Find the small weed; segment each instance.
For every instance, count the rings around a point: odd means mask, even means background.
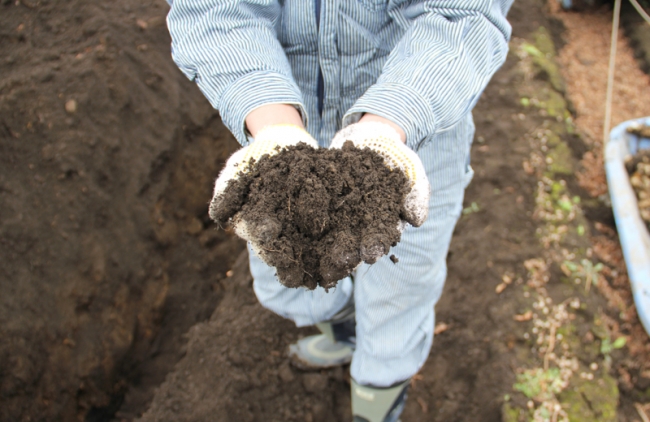
[[[535,46],[526,42],[525,41],[522,45],[522,50],[526,53],[531,56],[543,58],[544,56],[542,52]]]
[[[626,344],[626,337],[619,337],[613,342],[611,342],[610,338],[606,338],[602,340],[601,344],[600,351],[604,356],[608,356],[614,350],[623,348]]]
[[[480,207],[479,206],[476,202],[472,202],[470,205],[462,210],[462,214],[465,215],[466,215],[480,211]]]
[[[593,264],[589,259],[582,259],[579,264],[571,261],[565,260],[561,267],[565,275],[574,277],[575,278],[584,279],[586,283],[585,288],[588,292],[592,284],[597,285],[599,278],[599,274],[604,267],[602,263]]]
[[[526,397],[540,401],[544,401],[552,399],[555,395],[562,391],[567,383],[562,379],[560,369],[558,368],[551,368],[547,370],[540,368],[529,369],[517,376],[517,383],[514,384],[513,388],[518,391],[522,392]]]
[[[567,212],[572,210],[573,206],[573,204],[569,199],[565,198],[562,198],[557,201],[558,205],[562,210],[567,211]]]
[[[608,335],[607,337],[601,340],[600,352],[604,357],[603,364],[607,371],[611,368],[612,362],[611,354],[614,350],[623,348],[626,343],[626,337],[621,337],[617,338],[613,343]]]

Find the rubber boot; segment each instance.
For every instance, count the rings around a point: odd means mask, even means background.
[[[354,303],[352,296],[343,308],[328,321],[316,324],[322,334],[305,337],[289,347],[289,354],[292,364],[302,369],[314,370],[344,365],[350,363],[356,342],[356,327]]]
[[[354,422],[398,422],[406,402],[406,397],[410,379],[394,385],[390,387],[382,388],[360,385],[352,379],[351,384],[352,410]]]

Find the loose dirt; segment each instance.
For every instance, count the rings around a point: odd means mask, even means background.
[[[410,182],[400,169],[390,170],[380,155],[368,148],[360,149],[348,142],[340,149],[315,149],[304,144],[290,147],[273,156],[265,156],[252,165],[251,169],[230,182],[219,201],[211,206],[211,216],[219,223],[224,224],[236,215],[236,224],[245,224],[249,236],[259,250],[260,256],[270,265],[276,268],[279,281],[287,287],[305,287],[313,289],[320,285],[326,289],[334,287],[339,280],[349,275],[362,261],[371,264],[384,255],[400,240],[399,224],[405,197],[410,187]]]
[[[560,20],[566,27],[564,34],[567,44],[559,51],[558,60],[561,65],[561,72],[566,82],[567,96],[576,110],[575,123],[579,127],[584,140],[590,147],[582,159],[583,169],[579,176],[580,183],[593,197],[607,194],[607,186],[603,160],[603,131],[612,19],[611,5],[607,4],[578,13],[562,11],[559,2],[548,1],[553,17]],[[635,54],[623,32],[633,28],[631,22],[627,28],[621,27],[618,35],[612,101],[611,128],[626,120],[650,115],[650,106],[646,99],[650,94],[650,77],[642,71],[635,57]],[[626,1],[622,19],[628,21],[626,17],[636,13]],[[634,15],[635,25],[648,25],[636,21],[638,18]]]
[[[214,175],[237,146],[199,90],[180,73],[169,57],[169,36],[163,20],[168,9],[165,1],[113,1],[0,1],[0,301],[0,421],[102,421],[113,416],[120,406],[127,417],[150,402],[153,389],[182,355],[183,334],[194,324],[209,317],[223,295],[222,281],[244,244],[231,233],[213,230],[206,212]]]

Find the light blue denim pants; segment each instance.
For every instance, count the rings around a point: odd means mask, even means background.
[[[435,318],[434,307],[441,295],[446,277],[446,258],[453,230],[461,212],[465,186],[471,181],[473,173],[469,164],[469,153],[474,131],[473,118],[469,115],[451,129],[425,140],[417,152],[425,167],[432,188],[427,221],[419,228],[409,227],[403,232],[400,243],[389,251],[400,260],[396,265],[386,255],[372,265],[362,264],[354,274],[354,283],[348,278],[341,280],[336,287],[327,292],[320,287],[312,291],[304,288],[286,288],[278,282],[274,268],[266,265],[250,250],[250,267],[254,280],[254,291],[263,306],[284,317],[293,320],[299,327],[312,325],[329,319],[343,307],[354,290],[357,343],[351,365],[351,375],[359,384],[386,387],[411,377],[421,368],[428,356],[432,344]]]

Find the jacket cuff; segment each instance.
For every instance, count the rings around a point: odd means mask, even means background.
[[[371,113],[388,119],[402,128],[406,135],[406,145],[412,149],[417,150],[421,142],[428,136],[435,133],[436,127],[435,117],[432,108],[425,98],[416,91],[407,85],[388,83],[379,83],[370,87],[356,102],[351,109],[346,112],[342,122],[342,127],[358,122],[364,113]]]
[[[292,80],[279,73],[264,71],[256,71],[239,78],[227,87],[219,99],[216,94],[218,92],[216,84],[212,86],[210,78],[201,79],[197,82],[204,95],[209,99],[213,107],[217,109],[225,126],[230,130],[241,145],[246,147],[252,140],[245,126],[245,119],[251,111],[261,106],[269,104],[289,104],[294,105],[302,116],[303,123],[307,128],[307,115],[299,88]]]

